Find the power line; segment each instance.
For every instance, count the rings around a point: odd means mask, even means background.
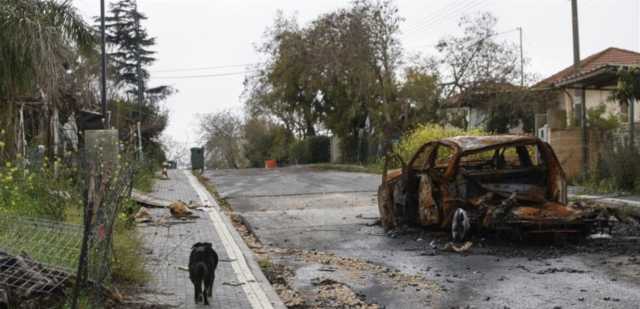
[[[482,4],[482,0],[474,0],[470,1],[464,5],[446,15],[442,15],[433,19],[425,24],[422,28],[421,30],[423,30],[431,26],[441,22],[449,18],[456,17],[467,11],[476,7]]]
[[[450,3],[449,5],[446,5],[435,11],[431,16],[426,16],[428,17],[424,19],[422,24],[418,24],[408,29],[407,33],[410,33],[420,28],[422,28],[422,25],[429,22],[434,19],[440,17],[438,16],[449,14],[449,13],[457,8],[461,7],[465,5],[464,0],[458,0],[460,1]]]
[[[221,77],[226,76],[243,75],[249,73],[257,72],[261,70],[246,70],[248,71],[230,72],[226,73],[208,74],[197,75],[175,76],[169,76],[151,77],[154,79],[191,79],[202,78]]]
[[[226,65],[213,66],[205,67],[201,67],[181,68],[165,69],[159,70],[155,70],[151,71],[152,73],[169,72],[178,72],[199,71],[218,69],[225,68],[245,67],[249,66],[263,64],[259,62],[255,63],[238,64]]]
[[[499,36],[513,32],[518,31],[518,28],[515,28],[507,30],[500,32],[499,32],[483,37],[483,38],[468,45],[467,48],[472,46],[486,39]],[[404,47],[409,49],[413,48],[424,47],[436,47],[438,46],[437,42],[436,44],[428,44],[412,45]]]
[[[461,3],[458,5],[450,6],[448,10],[441,11],[431,17],[426,19],[421,25],[417,25],[410,29],[407,33],[412,33],[419,32],[423,31],[429,27],[447,19],[447,18],[454,17],[458,16],[463,13],[478,6],[483,3],[483,0],[472,0],[465,3]],[[488,1],[484,1],[485,4]]]

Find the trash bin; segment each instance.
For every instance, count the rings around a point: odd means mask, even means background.
[[[204,148],[200,147],[194,147],[192,148],[191,149],[191,162],[192,170],[201,169],[199,170],[204,170]]]

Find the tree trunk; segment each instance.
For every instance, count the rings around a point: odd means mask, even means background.
[[[630,97],[629,102],[629,143],[630,147],[635,148],[635,114],[635,99]]]

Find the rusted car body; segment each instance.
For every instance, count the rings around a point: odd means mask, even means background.
[[[388,230],[407,224],[450,228],[453,214],[459,207],[468,213],[474,228],[499,230],[512,230],[518,232],[573,232],[586,233],[593,224],[606,224],[606,219],[596,210],[577,204],[568,205],[565,175],[551,146],[536,137],[515,135],[494,136],[461,136],[430,142],[422,146],[407,164],[402,163],[402,169],[390,171],[383,176],[383,182],[379,188],[378,201],[382,224]]]

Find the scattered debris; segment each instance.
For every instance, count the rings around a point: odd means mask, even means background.
[[[244,282],[224,282],[221,284],[234,287],[241,286],[245,284]]]
[[[41,301],[49,301],[54,298],[64,298],[64,287],[68,282],[70,275],[64,272],[52,269],[34,261],[30,257],[23,253],[15,256],[0,251],[0,283],[2,283],[2,288],[0,291],[0,304],[12,302],[16,301],[21,304],[26,301],[33,303],[36,307],[42,306]]]
[[[443,250],[448,251],[458,252],[459,253],[464,252],[470,249],[473,243],[470,241],[468,241],[461,245],[458,245],[452,242],[447,243],[444,247]]]
[[[600,233],[593,234],[588,237],[590,239],[611,239],[612,237],[611,235],[607,233],[599,232]]]
[[[136,223],[143,223],[152,222],[153,220],[153,218],[151,214],[147,208],[143,207],[141,207],[134,217]]]
[[[364,296],[356,293],[347,285],[331,279],[326,279],[314,278],[312,281],[312,285],[320,287],[316,297],[313,302],[315,307],[320,308],[333,308],[337,307],[344,308],[379,309],[381,307],[376,304],[370,304],[365,301]]]
[[[131,193],[131,197],[134,201],[147,207],[157,207],[164,208],[169,207],[172,203],[171,201],[158,198],[137,190],[133,189]]]

